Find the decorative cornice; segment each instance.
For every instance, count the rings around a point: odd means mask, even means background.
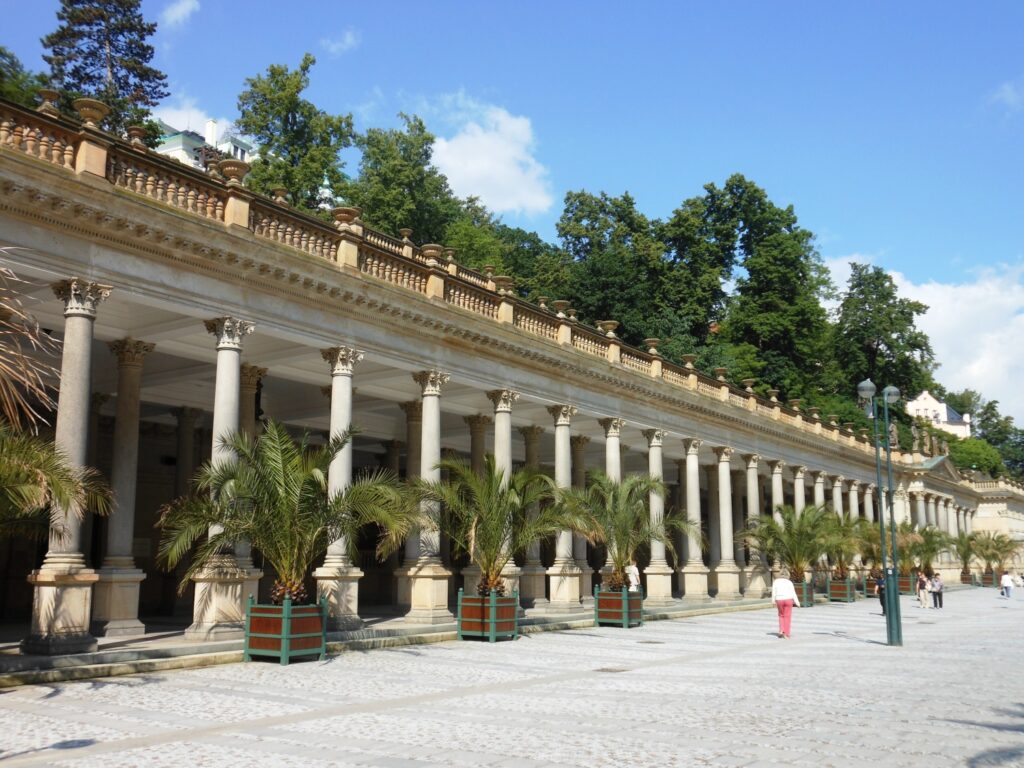
[[[329,365],[332,376],[351,376],[355,365],[364,359],[364,352],[355,348],[346,346],[337,346],[321,350],[321,356]]]
[[[617,418],[603,418],[598,420],[599,425],[604,429],[606,438],[616,437],[620,436],[621,429],[626,423],[625,419]]]
[[[440,371],[432,369],[418,372],[412,375],[413,380],[420,385],[423,396],[440,396],[442,387],[450,380],[450,375]]]
[[[119,367],[141,367],[146,356],[155,349],[155,344],[136,340],[129,337],[124,339],[108,342],[108,348],[117,357]]]
[[[504,389],[499,390],[493,390],[486,392],[487,398],[491,401],[494,406],[495,413],[504,412],[511,412],[513,403],[519,400],[520,396],[520,392]]]
[[[75,277],[65,280],[53,283],[51,287],[56,297],[65,303],[64,317],[86,317],[90,319],[95,319],[98,305],[109,296],[113,287]]]
[[[204,325],[207,331],[216,338],[216,345],[218,350],[241,350],[243,338],[254,331],[255,327],[253,323],[229,316],[225,316],[205,321]]]
[[[570,405],[552,405],[547,407],[547,411],[552,415],[555,426],[569,426],[571,422],[571,418],[576,415],[578,411],[577,407]]]

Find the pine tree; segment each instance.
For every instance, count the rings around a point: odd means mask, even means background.
[[[149,65],[155,50],[146,40],[156,31],[156,24],[145,22],[140,9],[140,0],[62,0],[57,16],[60,24],[56,30],[42,39],[41,43],[50,53],[42,57],[50,67],[50,84],[63,93],[63,109],[70,112],[72,99],[85,96],[103,101],[112,109],[103,126],[111,132],[122,136],[126,126],[145,123],[153,107],[168,94],[165,74]]]
[[[0,46],[0,97],[31,107],[36,106],[36,91],[45,86],[45,80],[40,74],[28,71],[24,67],[16,55],[7,48]]]

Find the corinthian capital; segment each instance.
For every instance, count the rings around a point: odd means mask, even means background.
[[[259,383],[266,374],[268,369],[264,367],[260,367],[247,363],[243,363],[240,367],[240,388],[243,390],[255,391],[259,385]]]
[[[487,397],[493,403],[495,412],[511,412],[512,406],[520,397],[520,393],[511,390],[503,389],[501,390],[494,390],[486,392]]]
[[[253,332],[255,327],[251,322],[228,316],[206,320],[204,324],[207,331],[215,337],[217,349],[241,350],[243,338]]]
[[[364,358],[364,352],[351,347],[339,346],[321,350],[322,357],[330,366],[332,376],[351,376],[354,366]]]
[[[72,278],[51,284],[51,288],[58,299],[62,300],[65,304],[64,317],[79,316],[95,319],[98,304],[108,297],[112,289],[110,285],[105,285],[79,278]]]
[[[144,358],[155,348],[155,344],[140,341],[130,338],[113,341],[108,343],[108,348],[117,357],[119,366],[140,367],[143,363]]]
[[[442,386],[450,380],[450,375],[436,370],[425,370],[413,374],[413,379],[420,385],[423,396],[440,396]]]
[[[553,405],[547,407],[548,412],[552,415],[555,426],[567,426],[571,423],[571,419],[578,411],[577,407],[570,405]]]
[[[599,425],[603,428],[607,437],[618,437],[622,427],[626,424],[625,420],[618,418],[604,418],[598,420]]]

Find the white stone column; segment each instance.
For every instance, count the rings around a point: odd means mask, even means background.
[[[233,554],[226,552],[216,557],[193,578],[195,588],[193,623],[184,633],[189,640],[230,639],[241,637],[244,629],[244,604],[247,596],[242,593],[247,574],[239,568]],[[206,330],[215,337],[217,351],[211,458],[211,464],[218,465],[235,460],[235,455],[229,446],[222,444],[224,439],[239,430],[240,400],[240,375],[242,342],[245,336],[253,332],[254,326],[249,322],[231,317],[220,317],[205,322]],[[218,527],[212,526],[211,534],[219,532]]]
[[[843,485],[845,478],[840,475],[832,477],[832,502],[833,510],[840,519],[843,515]]]
[[[941,499],[942,521],[942,530],[952,537],[956,536],[955,525],[955,519],[951,512],[951,507],[952,501],[948,498]],[[942,557],[947,563],[951,563],[954,559],[952,549],[948,548],[943,552]]]
[[[554,613],[567,613],[584,611],[580,601],[580,571],[573,559],[573,541],[571,531],[565,530],[558,533],[556,540],[554,562],[548,571],[549,581],[549,600],[548,611]],[[570,432],[571,419],[577,412],[576,406],[568,405],[554,405],[547,408],[554,421],[555,453],[555,483],[558,488],[570,488],[572,483]]]
[[[743,456],[746,465],[746,521],[748,526],[758,520],[761,514],[760,504],[761,490],[758,468],[760,458],[759,454],[747,454]],[[767,558],[761,553],[757,553],[752,551],[745,578],[744,597],[763,598],[769,590],[770,574]],[[779,491],[781,495],[781,469],[779,475]],[[740,544],[741,550],[744,545]]]
[[[421,530],[419,537],[419,552],[417,560],[410,565],[408,576],[410,583],[410,610],[406,615],[406,621],[415,624],[429,624],[448,623],[454,619],[448,608],[448,580],[451,574],[443,565],[440,556],[440,539],[438,530]],[[440,398],[442,386],[450,380],[449,374],[434,370],[427,370],[413,374],[413,379],[420,385],[422,393],[422,420],[420,448],[420,475],[423,479],[436,482],[441,479],[440,470],[437,466],[441,458],[441,419]],[[437,515],[438,509],[428,505],[427,511],[432,515]]]
[[[807,469],[805,466],[798,466],[794,468],[794,510],[797,516],[803,511],[806,505],[806,493],[805,480]]]
[[[937,510],[937,497],[933,494],[927,494],[927,504],[926,519],[927,525],[935,527],[939,526]]]
[[[484,471],[486,450],[485,440],[486,430],[494,421],[488,416],[481,413],[468,416],[464,416],[463,420],[470,429],[470,467],[474,474],[482,476]]]
[[[141,377],[144,358],[154,349],[153,344],[127,338],[107,344],[118,361],[118,376],[111,484],[114,495],[112,512],[107,529],[107,551],[94,591],[92,622],[92,633],[99,636],[118,636],[143,634],[146,629],[138,617],[140,583],[146,575],[134,565],[133,555],[135,508],[138,467],[139,419],[141,400]]]
[[[673,604],[672,589],[672,571],[667,562],[664,542],[652,539],[650,543],[651,553],[650,562],[645,571],[647,586],[647,604],[655,607]],[[650,477],[663,480],[663,441],[665,434],[664,430],[650,429],[643,432],[649,447],[648,460]],[[652,492],[649,497],[650,519],[652,526],[661,526],[664,518],[664,496],[660,493]]]
[[[313,576],[316,581],[318,598],[326,598],[328,606],[328,630],[335,631],[358,629],[364,625],[359,615],[359,579],[364,575],[357,563],[353,563],[349,552],[351,544],[345,536],[329,544],[323,565],[314,571]],[[321,350],[322,357],[329,367],[331,376],[330,397],[330,436],[333,441],[351,428],[353,408],[353,369],[364,357],[364,352],[348,346],[338,346]],[[351,439],[333,458],[328,470],[328,494],[332,498],[343,492],[351,485],[353,468],[353,447]]]
[[[572,537],[573,560],[580,571],[579,581],[580,585],[580,599],[587,606],[593,603],[593,570],[589,561],[588,541],[584,535],[573,532]],[[570,449],[572,468],[572,487],[577,488],[586,488],[586,472],[585,451],[590,442],[590,437],[583,435],[572,435],[570,439]]]
[[[814,505],[820,507],[824,506],[826,501],[825,484],[826,473],[823,471],[817,471],[813,473],[814,477],[813,494]]]
[[[89,652],[96,649],[97,643],[89,631],[92,602],[92,586],[98,578],[95,571],[87,567],[81,548],[82,520],[68,510],[62,510],[63,516],[61,528],[51,527],[48,550],[41,567],[31,572],[27,580],[33,587],[33,601],[30,634],[21,643],[21,652],[33,654],[60,654]],[[91,383],[91,358],[94,322],[98,306],[110,293],[111,287],[73,277],[51,286],[57,298],[63,301],[65,322],[60,377],[60,388],[54,443],[73,467],[85,466],[87,450]]]
[[[914,504],[914,524],[919,529],[923,528],[927,523],[926,504],[925,493],[918,491],[912,493]]]
[[[783,470],[787,464],[781,460],[774,460],[768,463],[771,471],[771,500],[772,516],[776,521],[781,523],[781,514],[780,509],[785,503]]]
[[[605,472],[609,478],[620,483],[622,479],[621,464],[621,454],[620,435],[621,429],[625,424],[624,419],[614,418],[605,418],[597,420],[605,432]]]
[[[870,523],[875,523],[875,508],[873,494],[874,496],[875,486],[871,484],[867,484],[864,489],[863,502],[863,511],[865,519]]]
[[[733,556],[732,494],[730,460],[733,453],[732,448],[722,446],[714,449],[717,458],[718,508],[719,537],[721,557],[719,562],[712,572],[712,578],[718,589],[716,597],[720,599],[736,599],[740,596],[739,587],[739,570]]]
[[[534,540],[527,546],[525,562],[520,574],[520,589],[521,605],[527,609],[544,608],[548,602],[546,595],[546,574],[541,561],[541,540]],[[524,462],[527,469],[536,471],[540,469],[540,438],[544,431],[542,427],[532,425],[518,428],[524,440]],[[535,509],[530,514],[536,514]]]
[[[848,495],[847,514],[852,518],[858,518],[860,514],[859,493],[859,482],[855,480],[850,480],[848,488]]]
[[[268,369],[245,363],[240,366],[240,395],[239,432],[254,439],[259,436],[261,429],[257,416],[257,395],[261,382]],[[251,543],[245,539],[240,539],[234,546],[236,564],[247,575],[243,584],[243,596],[246,601],[249,595],[259,596],[259,583],[264,573],[253,565]]]
[[[502,474],[506,486],[513,472],[512,449],[512,406],[520,399],[520,393],[507,389],[491,390],[486,393],[494,408],[494,457],[496,469]],[[508,596],[520,591],[520,570],[511,559],[502,570],[502,579]]]
[[[687,519],[696,530],[687,536],[686,558],[679,570],[683,586],[683,598],[688,601],[708,601],[708,569],[704,564],[702,557],[702,545],[701,538],[697,532],[701,529],[699,449],[702,441],[695,438],[687,438],[682,441],[686,452],[685,467],[685,499]]]

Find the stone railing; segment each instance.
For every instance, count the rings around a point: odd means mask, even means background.
[[[600,358],[630,372],[661,380],[669,386],[748,410],[753,418],[777,421],[824,440],[841,441],[866,452],[873,450],[869,440],[839,431],[838,427],[805,420],[799,412],[729,386],[692,368],[675,365],[647,352],[624,344],[619,339],[577,323],[571,309],[568,316],[534,306],[509,294],[509,283],[501,280],[503,293],[496,291],[498,279],[458,264],[449,252],[442,255],[436,247],[428,249],[362,226],[357,209],[336,209],[334,226],[242,187],[239,181],[246,166],[235,161],[227,182],[91,128],[78,130],[74,121],[0,101],[0,149],[17,151],[52,165],[102,177],[118,188],[168,204],[176,209],[233,227],[248,228],[255,238],[268,240],[411,291],[434,298],[491,321],[507,324],[521,333],[551,341],[588,356]]]
[[[292,212],[283,206],[256,199],[250,203],[249,229],[258,237],[269,239],[304,252],[310,255],[333,261],[337,260],[339,237],[338,232],[329,225]]]
[[[70,169],[74,168],[76,147],[79,137],[77,131],[60,121],[5,102],[0,102],[0,146],[19,152],[57,166]]]

